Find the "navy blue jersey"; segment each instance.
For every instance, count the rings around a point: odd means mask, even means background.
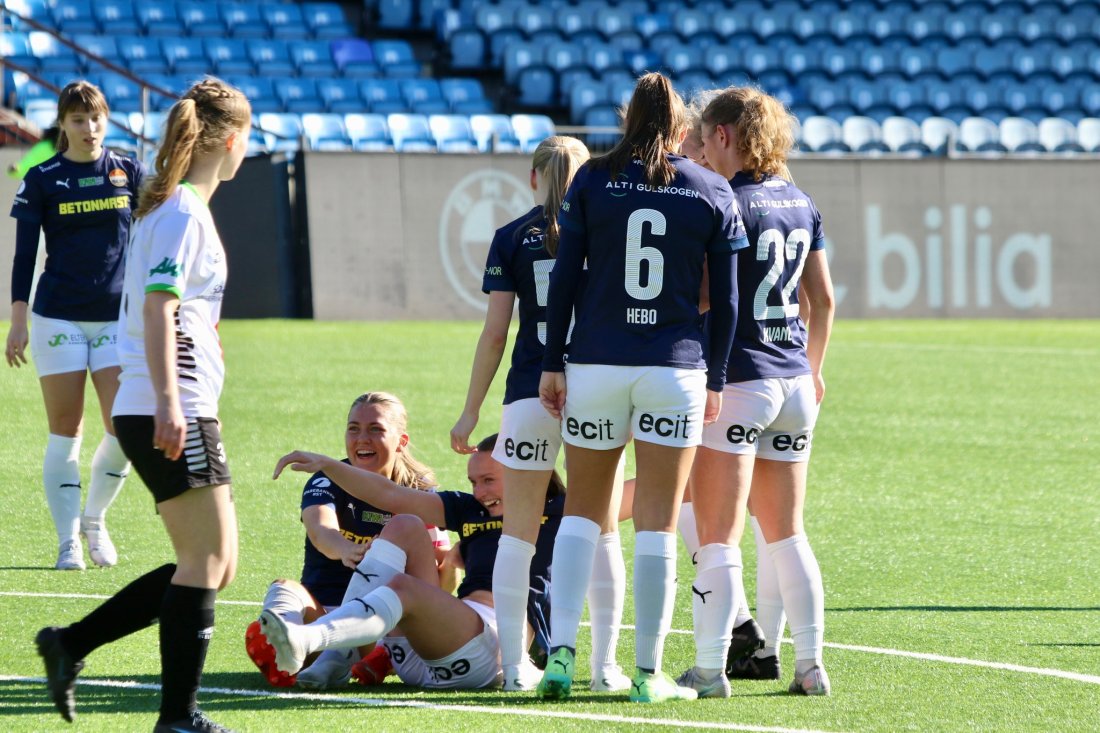
[[[755,182],[749,174],[740,172],[729,182],[740,206],[751,246],[738,254],[738,288],[740,296],[739,316],[727,371],[727,383],[803,375],[811,372],[805,349],[807,332],[799,316],[798,285],[808,252],[824,248],[824,237],[820,214],[810,197],[784,179],[769,175]]]
[[[727,180],[681,156],[668,156],[678,173],[668,187],[646,184],[642,162],[636,160],[612,181],[609,167],[588,162],[577,173],[563,203],[559,219],[563,231],[556,266],[551,278],[545,369],[561,372],[565,332],[571,308],[575,307],[576,321],[569,349],[569,362],[634,366],[662,366],[696,369],[706,366],[698,307],[705,257],[720,259],[748,245],[742,223]],[[585,260],[588,268],[583,292],[570,285],[580,277]]]
[[[130,230],[131,214],[144,174],[139,162],[106,150],[97,161],[82,163],[72,161],[59,154],[28,171],[15,196],[10,215],[24,223],[41,226],[45,236],[47,258],[34,301],[33,312],[45,317],[76,321],[114,321],[118,319],[124,272],[124,258]],[[13,300],[26,300],[33,276],[34,252],[17,252],[12,279]]]
[[[503,517],[491,517],[488,510],[470,494],[465,492],[445,491],[438,494],[444,503],[445,528],[459,534],[459,548],[465,567],[465,576],[457,591],[458,598],[462,598],[477,590],[492,590],[492,580],[498,545],[502,533]],[[560,495],[547,500],[530,570],[530,590],[527,616],[542,644],[549,639],[549,610],[550,568],[554,543],[562,518],[565,496]]]
[[[301,504],[303,510],[311,506],[334,505],[339,527],[344,537],[356,543],[368,545],[381,531],[392,515],[377,508],[347,493],[323,472],[316,472],[306,483],[303,489]],[[301,582],[316,600],[324,606],[340,606],[353,571],[337,559],[330,559],[314,546],[307,534],[305,541],[304,561]]]
[[[507,378],[504,405],[518,400],[537,397],[546,335],[545,312],[550,276],[556,260],[546,250],[544,239],[547,223],[542,206],[537,206],[529,212],[497,230],[488,253],[482,287],[484,292],[502,291],[515,293],[519,304],[519,325],[512,353],[511,365]]]

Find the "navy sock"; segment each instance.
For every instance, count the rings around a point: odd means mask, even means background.
[[[189,717],[197,708],[197,695],[209,641],[213,633],[215,590],[170,584],[164,595],[160,610],[160,647],[162,667],[162,699],[159,722],[167,723]]]
[[[63,647],[74,659],[82,659],[97,648],[152,625],[156,620],[160,611],[160,602],[169,586],[176,569],[175,564],[167,564],[139,577],[127,585],[81,620],[62,630],[60,639]]]

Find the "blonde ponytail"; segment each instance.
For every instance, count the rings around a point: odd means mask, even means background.
[[[548,189],[543,209],[548,226],[544,234],[544,245],[549,255],[556,256],[560,231],[558,216],[565,195],[576,172],[590,157],[589,151],[581,141],[575,138],[566,136],[552,136],[539,143],[533,155],[532,167],[541,174]]]

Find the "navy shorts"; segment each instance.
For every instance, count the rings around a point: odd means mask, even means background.
[[[114,416],[112,420],[121,448],[158,503],[174,498],[191,489],[232,483],[217,420],[213,418],[186,418],[187,428],[184,451],[177,460],[166,459],[164,452],[153,447],[154,421],[153,416]]]

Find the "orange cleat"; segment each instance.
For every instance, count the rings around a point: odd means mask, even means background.
[[[353,665],[351,672],[352,679],[362,685],[367,686],[381,684],[388,675],[395,673],[388,649],[380,643],[368,654]]]
[[[245,638],[245,649],[250,659],[254,662],[268,682],[275,687],[292,687],[296,681],[296,676],[278,670],[275,661],[275,650],[268,642],[265,636],[260,630],[260,621],[254,621],[247,628]]]

